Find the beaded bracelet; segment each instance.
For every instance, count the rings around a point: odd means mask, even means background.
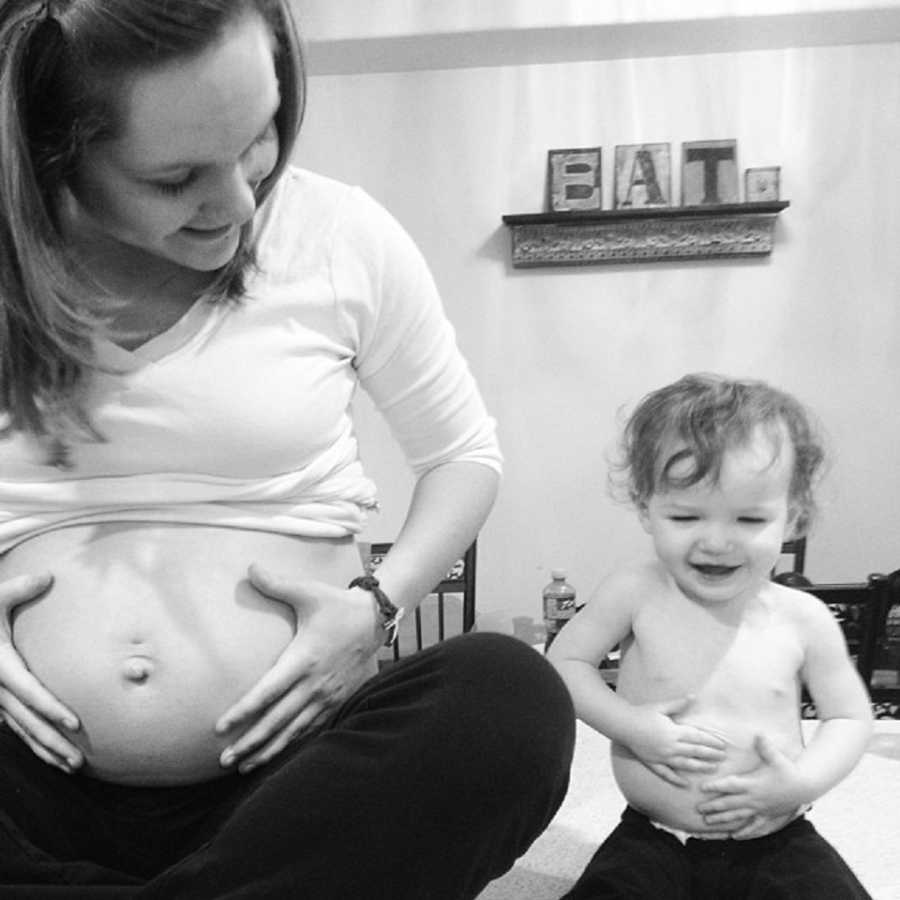
[[[398,635],[400,621],[404,613],[404,608],[395,606],[381,588],[378,579],[372,575],[364,575],[353,579],[347,588],[359,587],[371,593],[375,600],[379,614],[382,618],[382,626],[386,634],[384,646],[393,646],[396,642]]]

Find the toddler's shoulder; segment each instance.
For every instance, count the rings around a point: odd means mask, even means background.
[[[773,582],[767,588],[770,597],[770,601],[778,612],[799,626],[813,627],[834,624],[834,615],[825,603],[817,596],[805,590],[778,584]]]
[[[598,586],[595,595],[628,603],[632,605],[641,605],[656,596],[666,588],[667,583],[664,570],[655,560],[640,560],[625,564],[612,571],[604,577]]]

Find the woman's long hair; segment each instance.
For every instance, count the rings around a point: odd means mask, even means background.
[[[118,94],[128,75],[202,53],[240,16],[254,10],[270,25],[276,40],[276,71],[282,100],[275,118],[280,148],[275,168],[256,188],[257,204],[267,197],[290,157],[303,116],[305,100],[305,76],[299,40],[287,0],[62,0],[40,3],[29,0],[1,0],[0,5],[0,414],[5,414],[6,428],[42,435],[54,432],[64,420],[88,423],[78,396],[94,364],[92,336],[98,325],[97,290],[71,257],[61,234],[57,211],[60,194],[74,175],[86,147],[93,141],[115,137],[120,124]],[[248,270],[254,265],[253,222],[243,225],[238,249],[231,261],[216,274],[206,295],[220,301],[242,297]]]

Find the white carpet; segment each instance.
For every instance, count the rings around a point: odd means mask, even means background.
[[[477,900],[557,900],[574,882],[597,848],[617,823],[624,805],[609,768],[608,740],[580,722],[577,727],[576,748],[568,795],[552,823],[506,875],[490,884]],[[809,817],[823,836],[837,848],[875,900],[900,900],[900,721],[880,720],[864,757],[854,772],[831,792],[817,802]],[[804,722],[804,727],[815,728],[816,722]]]

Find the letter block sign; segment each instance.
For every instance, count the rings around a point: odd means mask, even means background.
[[[749,168],[745,170],[745,201],[752,202],[776,201],[780,199],[780,166],[764,167]]]
[[[556,149],[548,152],[548,190],[550,211],[557,212],[584,210],[600,210],[602,205],[601,192],[601,147],[588,148]]]
[[[732,140],[684,142],[682,146],[682,205],[687,206],[730,204],[739,202],[739,179],[737,165],[737,140]]]
[[[631,209],[651,207],[664,207],[670,205],[671,178],[670,146],[668,143],[617,145],[615,149],[614,209]]]

